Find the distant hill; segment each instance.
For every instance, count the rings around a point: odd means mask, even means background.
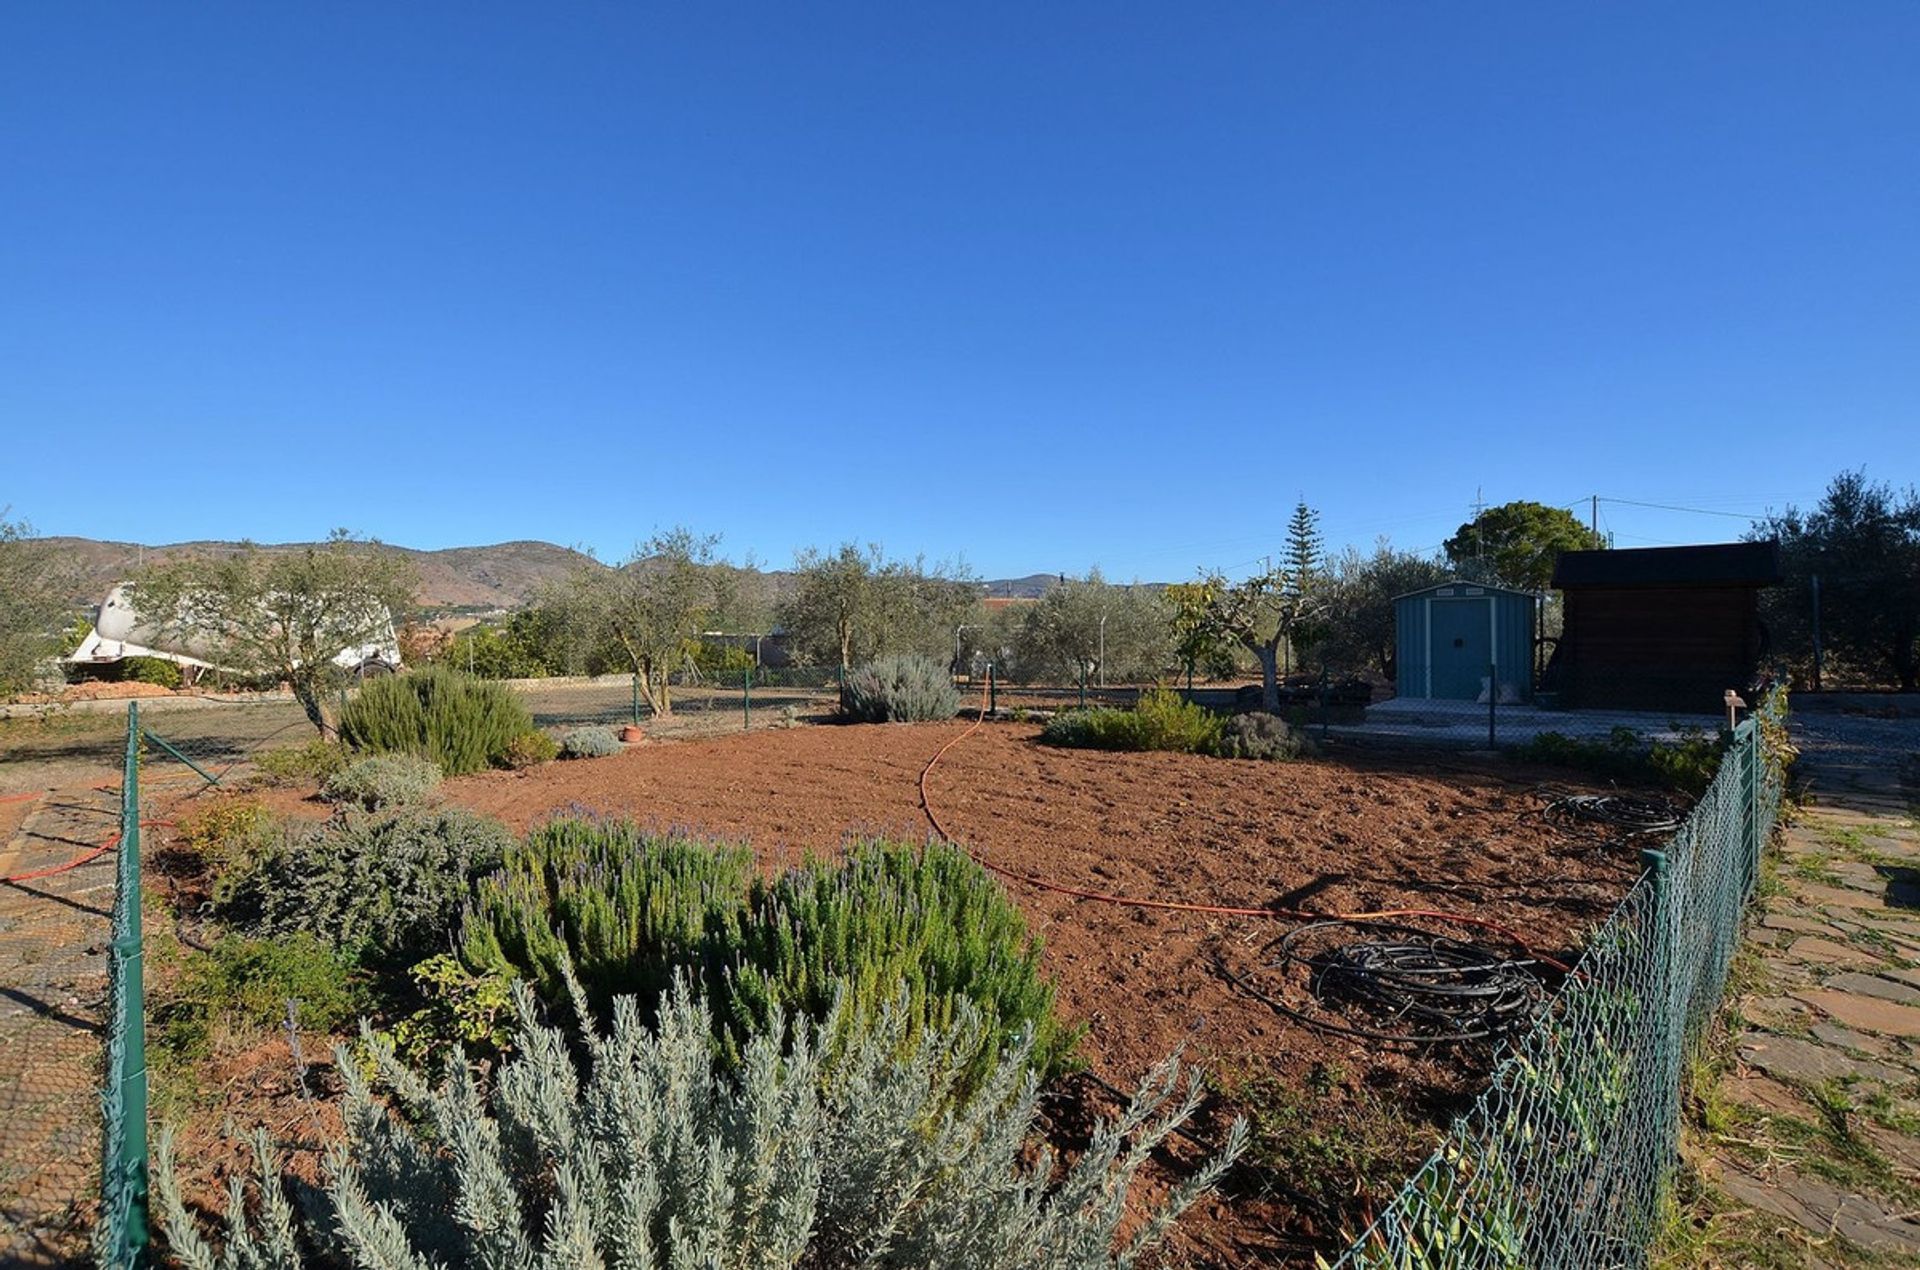
[[[419,604],[428,609],[514,609],[529,602],[544,584],[561,578],[592,559],[581,552],[544,542],[518,541],[491,545],[426,551],[394,547],[413,559],[420,577]],[[112,585],[136,572],[144,561],[149,564],[182,554],[227,554],[241,549],[237,542],[194,542],[153,546],[70,537],[51,537],[40,540],[70,562],[80,580],[75,604],[96,605]],[[265,545],[265,551],[294,549],[306,544]]]
[[[561,579],[582,565],[593,565],[593,558],[581,552],[542,541],[518,541],[426,551],[394,546],[413,559],[420,576],[419,605],[428,610],[514,609],[532,601],[544,585]],[[72,537],[51,537],[40,540],[58,553],[73,569],[80,583],[73,598],[77,607],[97,604],[113,584],[128,578],[142,566],[182,554],[223,554],[240,550],[241,543],[228,541],[188,542],[155,546]],[[1029,599],[1041,597],[1060,580],[1057,574],[1041,573],[982,582],[983,595],[1000,598]],[[782,570],[764,573],[773,596],[783,593],[794,576]],[[296,549],[307,544],[263,545],[267,551]]]

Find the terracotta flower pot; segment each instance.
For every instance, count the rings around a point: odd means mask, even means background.
[[[645,734],[642,728],[637,725],[630,724],[622,727],[619,734],[619,739],[624,743],[632,744],[641,742],[645,740]]]

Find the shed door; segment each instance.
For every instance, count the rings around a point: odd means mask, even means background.
[[[1435,598],[1431,600],[1430,649],[1433,699],[1477,700],[1491,660],[1491,597],[1481,596],[1468,598]]]

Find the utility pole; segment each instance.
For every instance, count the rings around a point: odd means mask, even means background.
[[[1590,532],[1596,537],[1598,536],[1597,527],[1597,512],[1598,496],[1596,494],[1591,496],[1590,507]]]

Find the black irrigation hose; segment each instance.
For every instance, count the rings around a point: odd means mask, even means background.
[[[1283,1003],[1221,962],[1220,970],[1240,988],[1281,1013],[1315,1028],[1360,1039],[1425,1045],[1477,1041],[1501,1036],[1526,1024],[1544,993],[1536,962],[1398,924],[1331,921],[1304,924],[1275,941],[1276,956],[1265,965],[1281,972],[1297,967],[1305,972],[1308,989],[1323,1007],[1351,1007],[1403,1030],[1355,1025]],[[1357,928],[1390,937],[1355,940],[1309,952],[1302,942],[1331,930]]]
[[[1578,822],[1601,824],[1621,831],[1628,837],[1676,833],[1684,822],[1685,809],[1670,800],[1661,797],[1620,794],[1569,794],[1552,799],[1542,813],[1550,823],[1563,824]]]

